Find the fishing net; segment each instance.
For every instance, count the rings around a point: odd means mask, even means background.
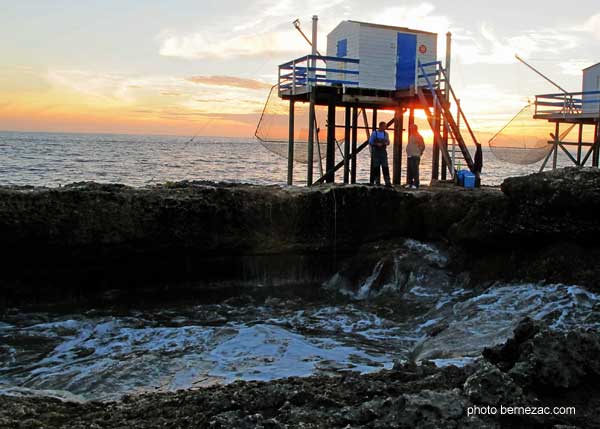
[[[271,88],[255,133],[262,146],[273,153],[287,159],[288,155],[289,109],[289,101],[279,98],[277,84]],[[300,163],[307,163],[308,141],[308,125],[309,103],[295,103],[294,160]],[[326,137],[327,133],[326,124],[327,111],[325,107],[316,106],[315,110],[316,126],[317,132],[315,138],[313,151],[315,163],[325,158],[326,150]],[[339,140],[343,141],[343,134]]]
[[[275,154],[287,159],[288,155],[289,109],[289,101],[279,98],[277,84],[271,90],[269,94],[256,130],[255,135],[263,147]],[[295,114],[294,145],[294,160],[299,163],[307,164],[309,103],[296,102],[294,110]],[[316,131],[313,153],[315,163],[324,162],[326,155],[327,125],[327,106],[315,106]],[[345,108],[336,108],[336,130],[335,134],[336,142],[335,152],[337,161],[343,159],[343,151],[345,135],[344,125],[345,121]],[[367,139],[364,128],[366,116],[369,129],[373,129],[371,110],[367,110],[364,114],[359,110],[358,126],[362,129],[358,129],[358,146]],[[383,121],[387,123],[394,117],[393,111],[380,110],[377,114],[377,122]],[[414,118],[426,139],[429,132],[427,122],[424,118]],[[393,125],[387,131],[393,141]],[[403,125],[407,128],[407,122]]]
[[[534,164],[544,159],[552,149],[554,145],[547,143],[554,139],[551,135],[555,130],[555,125],[544,120],[535,120],[533,117],[535,108],[534,104],[531,103],[526,106],[514,117],[493,137],[489,141],[489,146],[494,156],[499,159],[509,163],[525,165]],[[571,127],[561,134],[561,141],[571,131]]]

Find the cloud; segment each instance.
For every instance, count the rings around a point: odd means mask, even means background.
[[[582,59],[574,59],[566,62],[562,62],[558,64],[563,74],[571,76],[576,76],[581,77],[583,69],[593,65],[593,62],[588,60]]]
[[[270,85],[259,81],[229,76],[195,76],[188,78],[156,75],[138,76],[82,70],[55,69],[48,72],[46,77],[51,86],[61,92],[68,91],[76,94],[77,100],[84,103],[110,109],[127,108],[130,112],[134,110],[143,110],[156,111],[167,107],[172,111],[181,112],[181,116],[192,116],[198,114],[212,113],[235,114],[261,111]]]
[[[530,30],[511,37],[498,37],[492,28],[486,25],[482,25],[477,33],[471,33],[455,36],[456,49],[452,52],[461,59],[464,64],[475,64],[479,63],[490,64],[510,64],[516,61],[514,56],[516,53],[525,58],[532,56],[541,57],[548,59],[559,59],[563,52],[576,48],[579,43],[579,36],[573,33],[563,32],[552,29]]]
[[[319,0],[305,0],[300,11],[295,0],[260,0],[252,8],[252,15],[238,17],[234,22],[230,19],[192,32],[182,32],[171,29],[161,31],[157,37],[160,46],[159,51],[161,56],[189,59],[224,59],[253,57],[262,58],[290,56],[305,54],[309,50],[308,45],[294,29],[292,23],[297,17],[302,21],[304,30],[310,32],[312,14],[323,15],[319,22],[320,28],[332,28],[338,21],[346,0],[330,0],[326,2]],[[318,46],[323,47],[324,37],[322,37]]]
[[[600,39],[600,13],[594,15],[587,19],[585,23],[584,22],[582,30],[592,33],[596,38]]]
[[[229,76],[193,76],[185,79],[193,83],[214,86],[220,86],[242,88],[255,90],[270,89],[273,85],[257,80],[237,77]]]
[[[447,32],[451,25],[450,19],[446,16],[433,14],[435,7],[430,3],[425,2],[414,6],[396,6],[387,8],[378,13],[372,15],[368,20],[377,23],[405,27],[438,33],[443,35]]]

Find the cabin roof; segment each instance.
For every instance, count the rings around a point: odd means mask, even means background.
[[[600,62],[598,63],[597,63],[588,67],[583,69],[583,71],[586,71],[590,69],[594,68],[598,66],[600,66]]]
[[[420,34],[426,34],[433,35],[437,36],[437,33],[430,32],[426,31],[410,29],[410,28],[394,26],[378,24],[364,22],[358,21],[350,20],[347,22],[358,24],[362,26],[366,26],[376,28],[386,29],[390,30]]]

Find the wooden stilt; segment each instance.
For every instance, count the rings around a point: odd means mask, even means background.
[[[371,152],[370,169],[370,176],[369,183],[373,184],[376,183],[380,183],[380,173],[379,168],[376,173],[374,173],[373,162],[373,157]],[[377,130],[377,109],[373,109],[372,114],[372,124],[373,130]]]
[[[438,180],[439,178],[440,148],[439,144],[434,138],[432,153],[432,171],[431,180]],[[436,104],[434,107],[434,121],[433,128],[434,126],[439,134],[441,117],[441,113]]]
[[[403,144],[403,122],[404,112],[402,108],[397,108],[395,111],[394,132],[393,153],[393,184],[397,185],[401,184],[402,154]]]
[[[554,171],[557,167],[558,146],[558,144],[560,137],[560,123],[556,122],[555,128],[553,152],[553,161],[552,168]]]
[[[352,109],[352,132],[351,141],[352,153],[357,153],[358,125],[358,107],[354,106]],[[356,183],[357,161],[356,156],[353,156],[351,162],[351,183],[354,184]]]
[[[410,140],[411,135],[410,130],[412,126],[414,123],[414,109],[411,105],[409,112],[408,130],[409,130],[407,134],[407,145]],[[405,177],[406,177],[406,184],[408,184],[408,161],[406,166],[407,170]]]
[[[345,116],[344,139],[344,162],[343,181],[344,185],[349,183],[350,175],[350,161],[351,139],[351,129],[352,125],[351,118],[351,107],[347,106],[345,108]]]
[[[335,164],[335,148],[336,144],[335,133],[336,110],[335,101],[332,96],[330,100],[328,107],[327,132],[326,169],[327,174],[326,183],[334,183],[334,172],[332,171]]]
[[[294,125],[295,117],[295,112],[294,105],[295,103],[293,99],[291,99],[289,109],[289,131],[288,154],[288,164],[287,181],[287,185],[291,186],[293,183],[294,151],[294,135],[295,129]]]
[[[577,157],[576,164],[579,166],[581,166],[582,143],[583,129],[583,124],[579,124],[578,137],[577,153]]]
[[[596,124],[594,133],[595,139],[594,151],[592,161],[592,166],[594,167],[598,167],[600,162],[600,129],[599,124]]]

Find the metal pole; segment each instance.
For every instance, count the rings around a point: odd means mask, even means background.
[[[309,113],[308,136],[307,161],[307,186],[311,186],[313,182],[313,173],[314,151],[315,118],[315,88],[311,88],[310,93]]]
[[[450,87],[451,65],[452,37],[452,33],[447,31],[446,38],[446,48],[445,71],[445,80],[444,84],[445,94],[446,110],[451,114],[449,107],[450,99]],[[443,143],[447,152],[448,144],[448,139],[449,137],[447,120],[444,115],[444,122],[442,131],[443,135]],[[454,177],[455,165],[455,144],[453,139],[452,146],[452,156],[451,177]],[[446,180],[447,176],[447,168],[445,158],[442,157],[442,180]]]
[[[294,128],[295,112],[294,105],[295,103],[293,99],[290,100],[289,115],[289,131],[288,154],[288,165],[287,180],[287,184],[291,186],[293,183],[294,152]]]
[[[522,59],[518,54],[515,54],[515,58],[533,71],[547,81],[564,93],[567,94],[569,93],[559,85],[546,76],[535,68]]]
[[[315,69],[317,64],[316,61],[316,57],[318,53],[317,49],[318,27],[318,16],[314,15],[312,18],[312,49],[311,56],[312,54],[311,66],[313,69],[310,75],[311,75],[313,79],[316,77],[316,73]],[[316,86],[316,81],[315,84]]]
[[[308,85],[310,92],[309,115],[308,145],[307,156],[307,186],[311,186],[313,182],[314,143],[315,125],[315,114],[316,82],[309,80]],[[309,63],[312,69],[307,75],[312,78],[315,74],[314,69],[316,66],[316,50],[317,40],[318,16],[314,15],[312,19],[312,57]]]

